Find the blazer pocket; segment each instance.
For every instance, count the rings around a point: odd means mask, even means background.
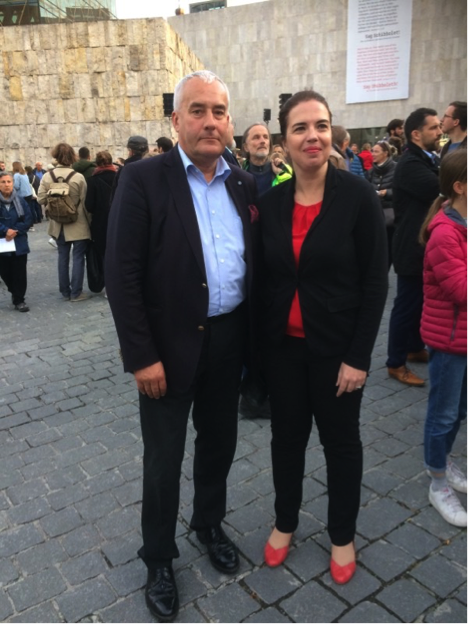
[[[332,313],[343,311],[350,309],[356,308],[360,306],[361,302],[359,295],[346,295],[327,299],[327,309]]]

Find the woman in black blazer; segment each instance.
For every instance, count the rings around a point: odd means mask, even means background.
[[[372,149],[373,165],[371,169],[366,172],[366,177],[373,187],[376,192],[381,204],[383,211],[385,220],[387,235],[388,257],[388,269],[392,264],[392,257],[391,250],[394,231],[395,228],[394,223],[393,194],[392,189],[396,163],[392,158],[390,145],[385,141],[378,141]]]
[[[359,506],[362,471],[362,448],[359,432],[359,415],[363,389],[370,365],[371,354],[383,311],[387,292],[387,259],[385,227],[377,195],[367,181],[348,172],[339,170],[329,163],[331,148],[331,114],[326,100],[314,91],[302,91],[290,98],[280,110],[280,123],[284,144],[295,173],[293,179],[274,188],[261,198],[259,205],[263,250],[263,273],[261,296],[261,312],[264,361],[269,387],[272,417],[272,454],[276,519],[275,527],[265,547],[265,560],[269,566],[279,565],[287,556],[290,540],[298,524],[306,450],[314,416],[326,458],[329,497],[328,530],[331,541],[331,575],[336,582],[345,583],[354,575],[355,567],[354,537]]]

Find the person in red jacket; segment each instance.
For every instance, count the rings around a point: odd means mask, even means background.
[[[429,491],[429,500],[446,521],[454,526],[467,527],[467,513],[453,490],[467,493],[467,478],[449,457],[462,420],[466,420],[467,410],[467,192],[467,150],[458,150],[446,156],[442,163],[440,173],[441,194],[432,205],[421,231],[421,242],[426,245],[424,260],[424,300],[421,324],[421,335],[430,352],[429,367],[430,389],[424,436],[425,463],[432,480]]]
[[[360,157],[363,163],[364,169],[367,171],[372,169],[374,161],[373,159],[373,155],[371,151],[371,143],[363,143],[362,150],[359,154],[359,158]]]

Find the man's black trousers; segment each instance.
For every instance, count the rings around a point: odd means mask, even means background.
[[[205,326],[203,347],[193,385],[186,393],[177,395],[171,392],[169,379],[166,397],[156,400],[140,394],[140,410],[144,455],[142,522],[143,544],[139,554],[150,570],[168,564],[179,555],[175,540],[176,525],[179,505],[181,467],[184,455],[188,417],[193,402],[192,418],[196,433],[193,470],[194,496],[191,529],[199,530],[220,524],[226,513],[226,481],[236,450],[239,388],[246,340],[247,321],[245,305],[241,305],[232,313],[209,320]]]

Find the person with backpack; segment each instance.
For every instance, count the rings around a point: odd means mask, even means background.
[[[88,299],[89,295],[83,292],[83,285],[85,269],[85,255],[90,233],[91,216],[86,211],[85,202],[87,187],[86,181],[82,174],[73,170],[72,166],[76,159],[75,151],[68,143],[58,143],[50,153],[57,163],[56,167],[48,171],[42,178],[38,193],[38,202],[45,207],[45,212],[49,219],[49,225],[48,234],[57,241],[58,251],[58,265],[59,289],[65,301],[78,302]],[[71,249],[73,256],[71,279],[69,266]]]

